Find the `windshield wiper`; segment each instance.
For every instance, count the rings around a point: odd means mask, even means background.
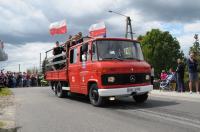
[[[118,57],[111,57],[109,58],[104,58],[101,60],[118,60],[122,61],[124,60]]]
[[[141,61],[141,60],[137,58],[130,57],[128,58],[123,58],[129,60],[134,60]]]

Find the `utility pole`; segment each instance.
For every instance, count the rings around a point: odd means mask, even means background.
[[[126,27],[125,38],[128,38],[129,33],[131,38],[132,40],[133,38],[133,34],[134,34],[132,30],[131,20],[130,16],[127,16],[123,14],[110,10],[108,12],[116,14],[121,16],[126,17]]]
[[[41,71],[41,52],[40,54],[40,58],[39,67],[39,71]]]
[[[20,63],[19,66],[19,73],[21,71],[20,67]]]
[[[132,39],[133,39],[133,35],[131,22],[131,18],[128,16],[126,19],[126,32],[125,37],[128,38],[128,34],[130,34],[131,38]]]

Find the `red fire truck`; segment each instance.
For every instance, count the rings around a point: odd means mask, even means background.
[[[148,92],[154,89],[150,82],[150,65],[146,62],[144,60],[141,48],[139,42],[134,40],[122,38],[87,38],[81,43],[75,45],[67,49],[65,53],[48,58],[48,54],[50,50],[46,52],[45,67],[45,78],[50,82],[51,86],[55,93],[60,98],[70,93],[74,93],[83,94],[89,96],[91,104],[95,106],[99,106],[103,104],[106,99],[114,100],[116,97],[127,96],[132,96],[135,101],[139,103],[145,102],[148,97]],[[64,68],[56,70],[51,70],[52,65],[56,64],[60,64]],[[57,62],[52,61],[54,58],[62,56],[64,59]]]

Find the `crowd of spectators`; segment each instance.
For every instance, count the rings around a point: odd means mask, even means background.
[[[164,70],[163,69],[160,75],[160,79],[157,81],[158,80],[154,80],[154,69],[155,68],[151,67],[151,82],[153,86],[155,81],[160,83],[160,88],[163,89],[171,88],[171,90],[177,90],[177,92],[181,92],[181,93],[186,91],[187,90],[185,84],[184,80],[185,76],[185,67],[187,66],[188,73],[189,91],[191,95],[195,90],[193,90],[193,84],[195,87],[197,95],[198,94],[200,94],[199,87],[199,75],[198,70],[199,66],[197,60],[197,56],[194,52],[190,52],[189,57],[186,61],[185,63],[180,59],[181,58],[177,59],[177,67],[175,71],[174,72],[172,68],[169,68],[171,69],[167,72]]]
[[[41,77],[37,74],[30,74],[25,72],[21,73],[23,72],[14,72],[8,71],[5,73],[2,71],[1,70],[0,77],[0,85],[4,87],[14,88],[19,87],[28,87],[41,86]]]

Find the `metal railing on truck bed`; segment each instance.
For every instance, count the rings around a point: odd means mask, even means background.
[[[49,53],[53,53],[50,51],[53,51],[53,49],[51,49],[45,52],[46,56],[43,62],[43,73],[47,71],[58,70],[60,70],[60,67],[59,69],[55,69],[55,67],[53,66],[58,65],[62,65],[66,66],[67,62],[66,64],[67,59],[66,61],[67,56],[67,52],[56,55],[49,57],[48,56]],[[55,60],[58,58],[62,58],[63,59]]]
[[[59,45],[65,47],[66,52],[64,53],[49,57],[48,59],[47,55],[52,51],[53,51],[54,48],[51,49],[46,51],[45,54],[46,52],[46,56],[44,61],[43,62],[43,73],[46,71],[51,71],[56,69],[52,68],[55,67],[53,66],[60,64],[58,65],[63,65],[67,66],[67,56],[68,52],[67,45],[65,45],[65,43],[61,45]],[[84,37],[83,38],[83,42],[86,42],[90,40],[91,39],[93,38],[86,36]],[[57,61],[54,60],[57,58],[58,58],[61,57],[64,59]],[[57,69],[56,70],[60,70],[61,69]]]

